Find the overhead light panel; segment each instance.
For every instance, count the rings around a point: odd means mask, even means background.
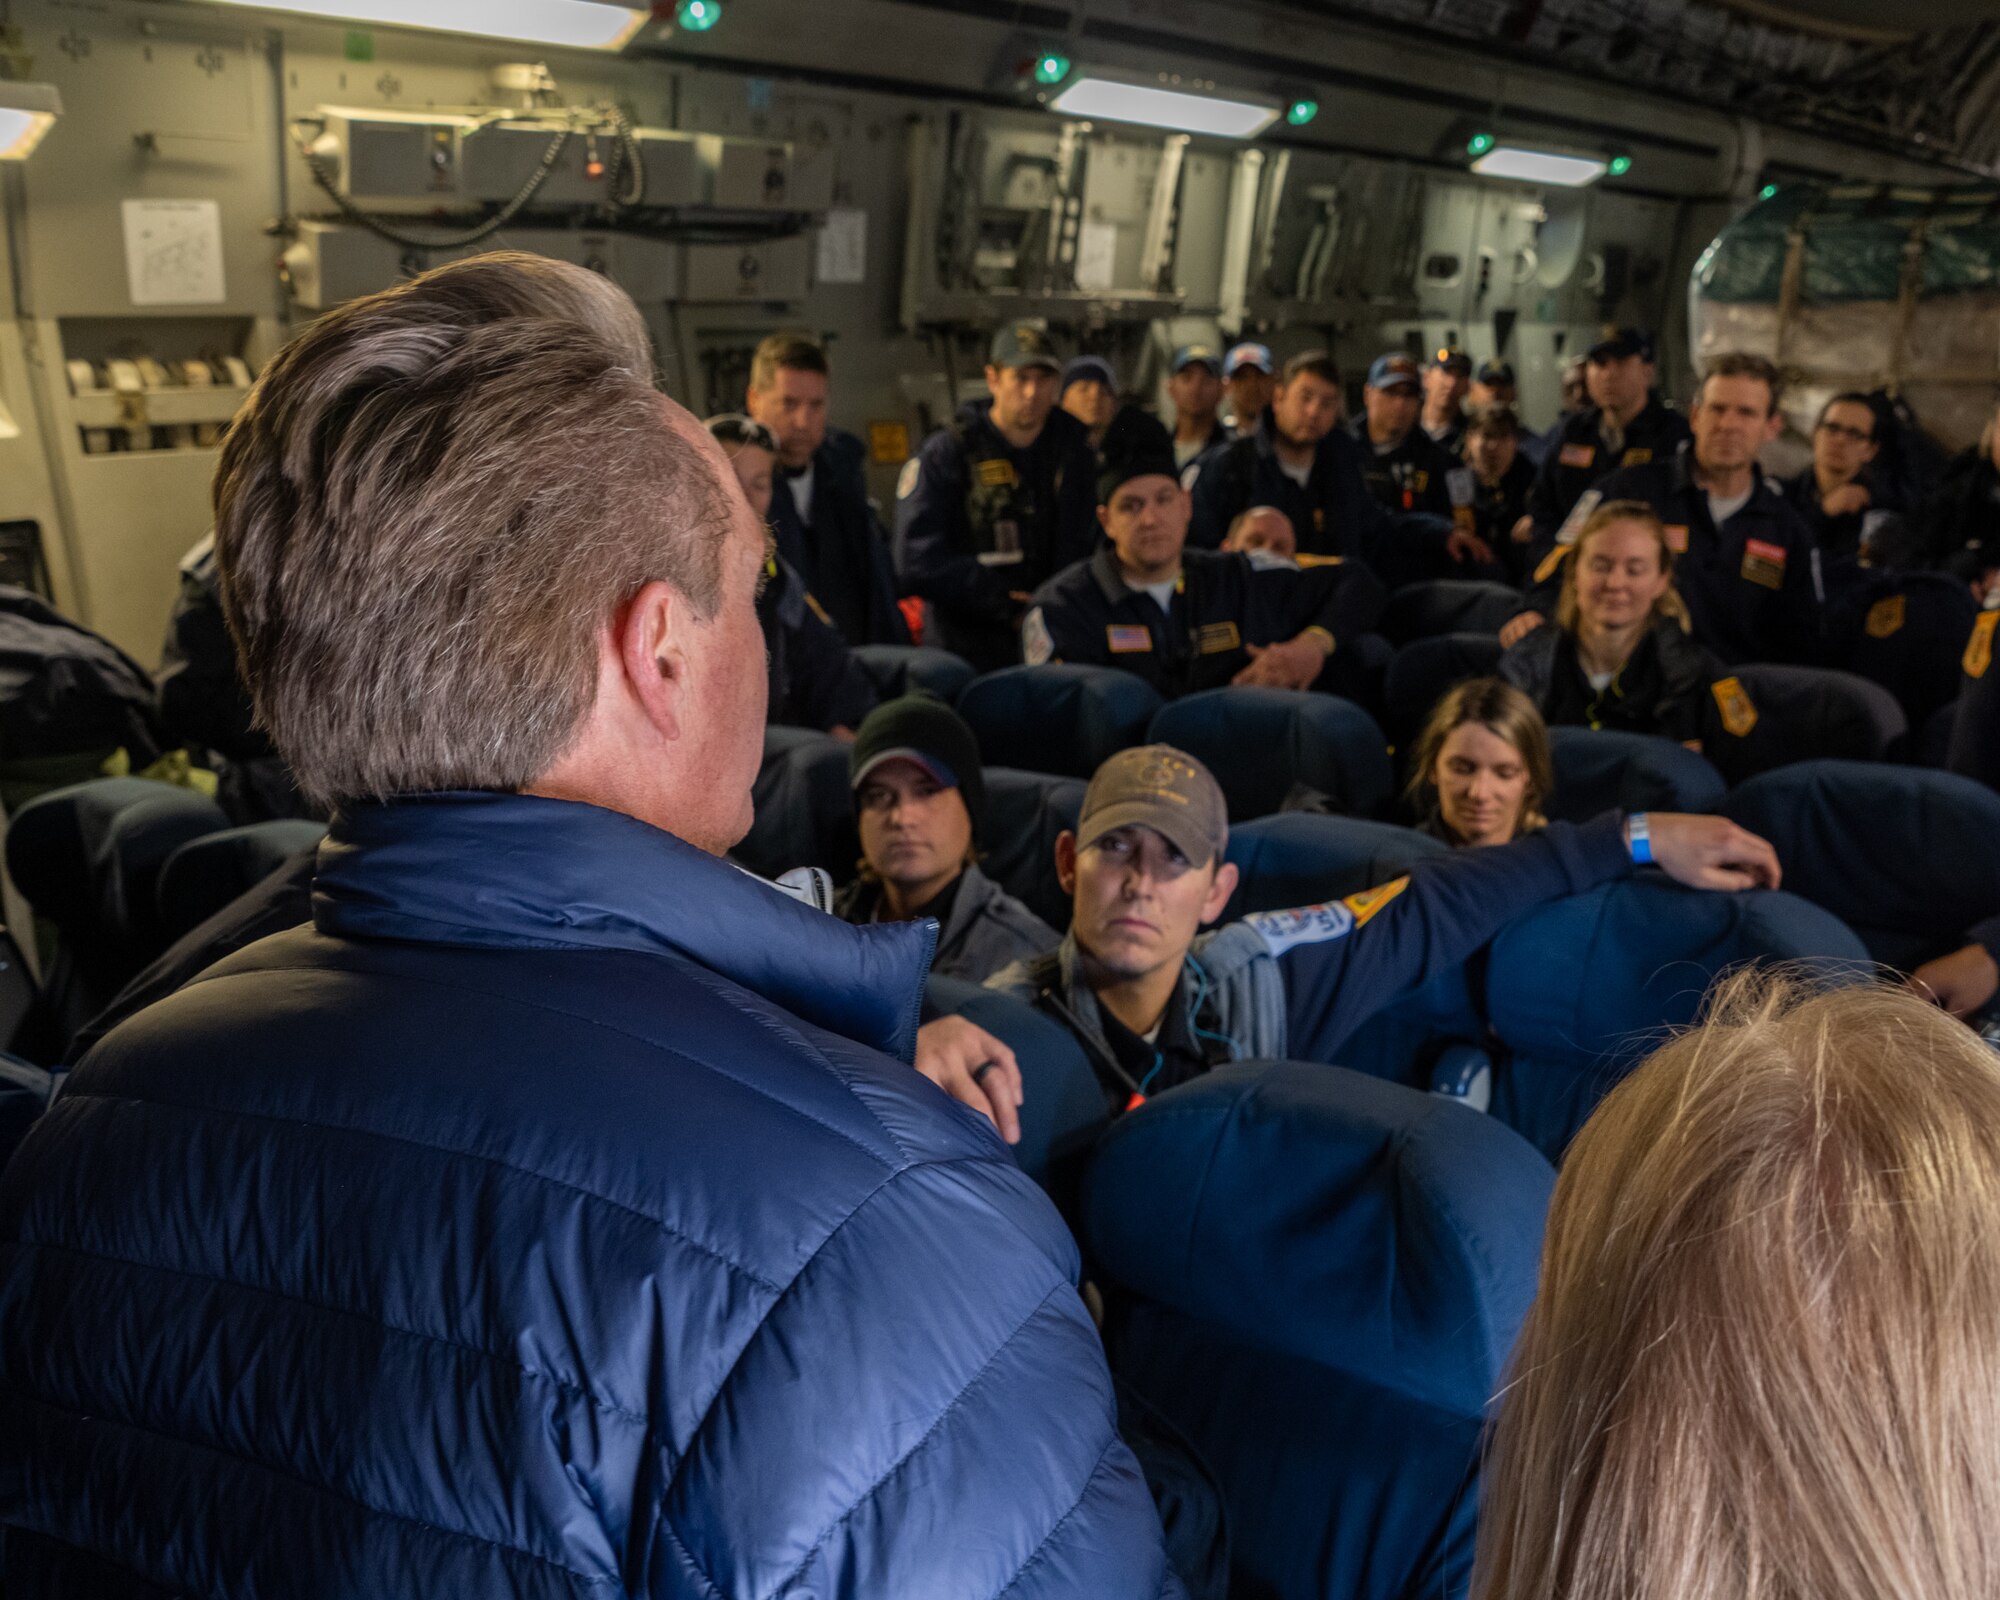
[[[620,49],[647,21],[650,13],[596,0],[267,0],[221,0],[222,3],[358,23],[435,30],[556,46],[604,49]]]
[[[1267,130],[1285,111],[1276,103],[1195,92],[1148,83],[1127,81],[1092,73],[1077,77],[1052,100],[1050,109],[1067,116],[1138,124],[1188,133],[1243,139],[1252,138]]]
[[[26,160],[62,111],[59,93],[52,85],[0,79],[0,160]]]
[[[1047,51],[1038,56],[1033,63],[1032,74],[1035,83],[1044,86],[1052,86],[1059,83],[1069,74],[1071,63],[1067,57],[1056,51]]]
[[[1482,176],[1567,187],[1584,186],[1606,175],[1608,164],[1605,159],[1550,152],[1493,143],[1484,153],[1476,153],[1469,170]]]
[[[692,32],[707,32],[721,20],[721,0],[680,0],[675,13],[676,22],[682,30]]]

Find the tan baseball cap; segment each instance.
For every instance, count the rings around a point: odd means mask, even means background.
[[[1077,827],[1077,847],[1084,850],[1115,829],[1136,824],[1149,827],[1171,842],[1196,866],[1207,866],[1221,854],[1227,843],[1227,810],[1221,790],[1203,763],[1169,745],[1155,744],[1121,751],[1100,765],[1086,792]]]

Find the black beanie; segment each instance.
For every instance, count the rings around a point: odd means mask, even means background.
[[[1142,445],[1128,453],[1109,456],[1100,469],[1097,485],[1099,506],[1108,505],[1119,488],[1135,478],[1159,475],[1178,481],[1181,471],[1170,450],[1156,451]]]
[[[932,694],[919,691],[882,703],[861,722],[850,750],[850,784],[856,789],[872,768],[891,756],[910,756],[933,770],[941,783],[947,780],[960,790],[977,838],[983,829],[985,800],[981,759],[974,733],[949,705]]]

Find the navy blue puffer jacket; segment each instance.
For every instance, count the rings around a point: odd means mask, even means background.
[[[986,1125],[908,1067],[932,925],[851,929],[633,819],[584,805],[516,796],[454,794],[359,810],[338,822],[323,852],[312,926],[256,943],[110,1034],[0,1177],[0,1512],[7,1592],[315,1597],[664,1596],[1150,1597],[1173,1589],[1146,1486],[1118,1438],[1102,1351],[1074,1288],[1079,1260],[1061,1221]]]

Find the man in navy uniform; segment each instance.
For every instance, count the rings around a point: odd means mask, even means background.
[[[1095,544],[1095,455],[1083,424],[1057,408],[1062,364],[1044,324],[1026,320],[1003,327],[994,337],[985,376],[991,398],[966,406],[952,425],[933,434],[905,468],[899,484],[895,549],[904,589],[931,602],[940,644],[985,672],[1019,662],[1017,622],[1033,590],[1060,569],[1088,555]]]
[[[851,434],[828,428],[829,365],[822,346],[802,334],[778,333],[764,339],[754,354],[746,401],[746,413],[769,430],[777,445],[777,488],[770,518],[781,558],[792,567],[848,643],[909,643],[908,630],[897,604],[897,585],[887,537],[868,499],[862,442]]]
[[[1059,946],[993,975],[986,986],[1016,996],[1062,1022],[1092,1061],[1113,1115],[1233,1059],[1330,1060],[1368,1017],[1433,974],[1467,958],[1510,921],[1539,904],[1625,876],[1638,860],[1655,862],[1679,882],[1716,891],[1779,885],[1779,865],[1769,843],[1720,817],[1656,814],[1625,818],[1611,812],[1581,826],[1558,822],[1506,845],[1458,852],[1344,901],[1253,915],[1205,933],[1237,889],[1238,869],[1225,861],[1228,810],[1214,778],[1200,762],[1166,745],[1120,751],[1099,768],[1086,793],[1075,832],[1062,833],[1055,847],[1057,875],[1074,902],[1070,931]]]
[[[1184,470],[1232,436],[1217,412],[1223,393],[1221,359],[1210,345],[1197,343],[1179,346],[1172,359],[1167,388],[1176,413],[1172,447],[1177,465]]]
[[[1451,451],[1438,444],[1420,422],[1424,405],[1424,378],[1414,357],[1393,351],[1378,357],[1371,365],[1363,392],[1364,414],[1350,426],[1361,454],[1363,477],[1375,500],[1390,512],[1420,511],[1449,518],[1456,507],[1471,505],[1471,478]]]
[[[1518,409],[1519,394],[1516,376],[1511,364],[1490,360],[1481,364],[1466,395],[1466,406],[1469,413],[1490,405],[1503,405]]]
[[[1023,628],[1024,655],[1030,664],[1057,661],[1118,668],[1142,677],[1166,697],[1233,684],[1305,689],[1324,677],[1340,643],[1372,627],[1384,604],[1383,589],[1363,565],[1338,563],[1309,569],[1261,568],[1246,555],[1185,549],[1191,504],[1170,456],[1163,454],[1110,463],[1101,476],[1098,515],[1110,545],[1057,575],[1038,589]]]
[[[1161,422],[1135,405],[1121,402],[1121,394],[1113,367],[1107,357],[1084,355],[1073,358],[1062,370],[1060,407],[1084,425],[1099,460],[1166,447],[1170,436]]]
[[[1522,450],[1518,415],[1510,405],[1495,403],[1475,407],[1470,414],[1462,449],[1466,465],[1473,475],[1473,509],[1476,531],[1506,572],[1506,581],[1518,585],[1528,576],[1526,529],[1518,541],[1513,535],[1525,516],[1527,499],[1536,471]]]
[[[1509,645],[1552,614],[1571,540],[1598,505],[1622,500],[1646,503],[1662,519],[1675,554],[1673,581],[1689,612],[1693,636],[1730,664],[1752,661],[1814,662],[1820,655],[1824,591],[1819,550],[1799,513],[1757,463],[1757,452],[1781,430],[1779,373],[1769,360],[1741,353],[1720,356],[1705,377],[1692,412],[1692,442],[1667,457],[1613,473],[1581,497],[1553,547],[1535,571],[1525,609],[1500,634]]]
[[[1224,359],[1222,374],[1229,403],[1228,419],[1235,435],[1240,436],[1253,432],[1272,400],[1276,389],[1276,367],[1270,349],[1265,344],[1246,341],[1231,347]]]
[[[1549,439],[1529,504],[1532,556],[1539,563],[1583,493],[1615,470],[1645,465],[1668,457],[1690,436],[1687,421],[1654,396],[1655,354],[1651,336],[1628,326],[1609,332],[1587,351],[1584,373],[1590,406],[1566,418]]]
[[[1472,364],[1469,356],[1457,349],[1445,347],[1437,350],[1423,372],[1423,409],[1420,421],[1424,432],[1449,453],[1458,453],[1467,419],[1465,403],[1472,380]]]

